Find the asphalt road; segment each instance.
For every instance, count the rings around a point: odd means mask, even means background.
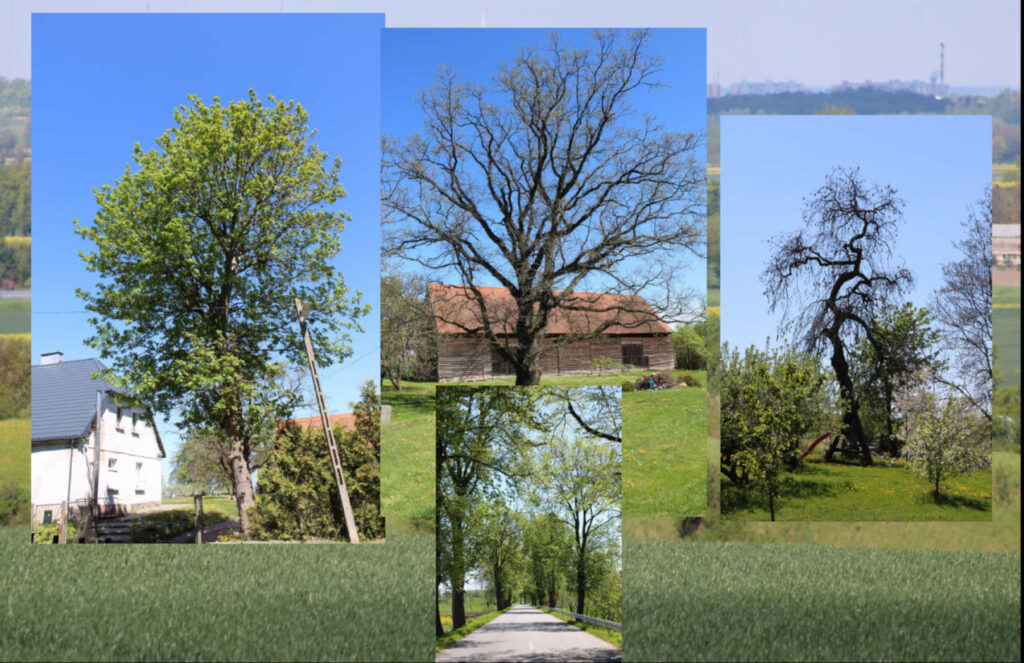
[[[516,605],[504,614],[473,632],[450,647],[436,653],[436,662],[465,661],[584,661],[616,662],[621,661],[621,650],[598,638],[535,608],[524,605]]]

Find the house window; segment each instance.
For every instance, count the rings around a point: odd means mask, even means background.
[[[132,430],[131,428],[133,434],[137,434],[138,413],[134,411],[132,413]]]
[[[117,471],[116,465],[117,465],[117,458],[108,458],[108,471],[115,472]]]
[[[135,491],[136,495],[145,493],[145,487],[143,481],[143,462],[136,462],[135,469]]]
[[[116,429],[123,432],[123,425],[122,421],[123,417],[123,409],[119,405],[116,409]]]
[[[645,361],[642,342],[621,343],[622,363],[628,366],[647,367],[650,363]]]

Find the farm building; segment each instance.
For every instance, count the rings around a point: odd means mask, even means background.
[[[45,520],[46,510],[54,519],[65,501],[69,503],[69,511],[87,510],[92,501],[97,457],[99,462],[98,485],[98,504],[101,515],[113,515],[161,503],[161,461],[167,455],[148,409],[132,403],[107,381],[92,376],[106,367],[96,359],[63,361],[62,352],[43,354],[40,365],[32,366],[31,493],[34,520]]]
[[[1019,224],[993,224],[992,231],[993,254],[996,267],[1003,268],[1021,268],[1021,233]]]
[[[669,335],[672,331],[640,297],[610,294],[574,293],[568,300],[569,304],[553,311],[547,327],[544,342],[551,348],[541,356],[540,367],[542,375],[582,375],[591,373],[594,360],[603,357],[631,366],[654,370],[671,370],[674,366],[674,349]],[[500,341],[507,346],[514,344],[515,302],[506,288],[477,287],[484,301],[484,310],[467,286],[429,284],[427,295],[434,317],[438,338],[438,382],[478,380],[515,375],[514,367],[490,347],[482,332],[485,314]],[[557,339],[597,332],[601,333],[591,338],[556,344]]]

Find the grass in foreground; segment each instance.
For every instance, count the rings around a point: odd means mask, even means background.
[[[872,466],[864,467],[858,464],[828,463],[817,452],[802,462],[795,472],[785,472],[783,485],[776,503],[776,520],[860,521],[917,521],[992,520],[992,471],[988,469],[949,479],[942,483],[942,494],[937,501],[932,494],[933,488],[928,481],[911,472],[901,460],[885,461],[878,459]],[[761,495],[754,491],[737,488],[727,479],[722,479],[721,510],[724,517],[732,519],[769,520],[769,514]]]
[[[1020,661],[1020,554],[962,553],[831,548],[795,545],[695,544],[626,541],[624,545],[623,619],[628,658],[637,661],[676,660],[786,660],[801,661],[862,660],[967,660]]]
[[[507,611],[509,607],[500,611],[493,612],[468,620],[465,625],[448,633],[443,636],[436,638],[435,647],[435,651],[439,651],[450,646],[482,626],[488,623]]]
[[[0,660],[274,660],[433,661],[434,539],[427,536],[394,536],[385,545],[303,546],[29,546],[28,527],[0,528],[0,594],[7,604],[0,612]]]
[[[654,518],[677,518],[702,515],[706,512],[706,465],[704,455],[706,440],[706,389],[702,386],[655,391],[623,393],[623,519]],[[703,386],[706,379],[702,372],[695,374]]]
[[[238,513],[237,502],[233,497],[226,495],[219,495],[215,496],[203,496],[203,509],[205,513],[208,508],[214,508],[222,512],[231,518],[238,518]],[[194,502],[191,496],[180,497],[164,499],[162,504],[180,504],[190,506],[189,513],[192,513],[194,509]]]
[[[622,647],[622,636],[621,632],[616,631],[593,625],[586,622],[578,621],[573,618],[540,606],[539,609],[550,615],[570,624],[603,640],[621,649]]]

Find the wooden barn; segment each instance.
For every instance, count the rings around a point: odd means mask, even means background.
[[[577,303],[554,311],[546,331],[545,343],[553,346],[541,356],[540,367],[543,375],[583,375],[592,373],[594,359],[605,357],[628,366],[659,371],[673,369],[674,351],[670,337],[671,327],[660,319],[642,298],[610,294],[574,293],[569,300]],[[429,284],[427,293],[438,334],[438,382],[453,382],[515,376],[514,367],[490,347],[481,330],[484,313],[496,335],[507,345],[514,344],[515,301],[506,288],[478,287],[487,309],[483,312],[468,286]],[[561,337],[582,335],[598,329],[607,324],[598,336],[561,344],[552,343]]]

